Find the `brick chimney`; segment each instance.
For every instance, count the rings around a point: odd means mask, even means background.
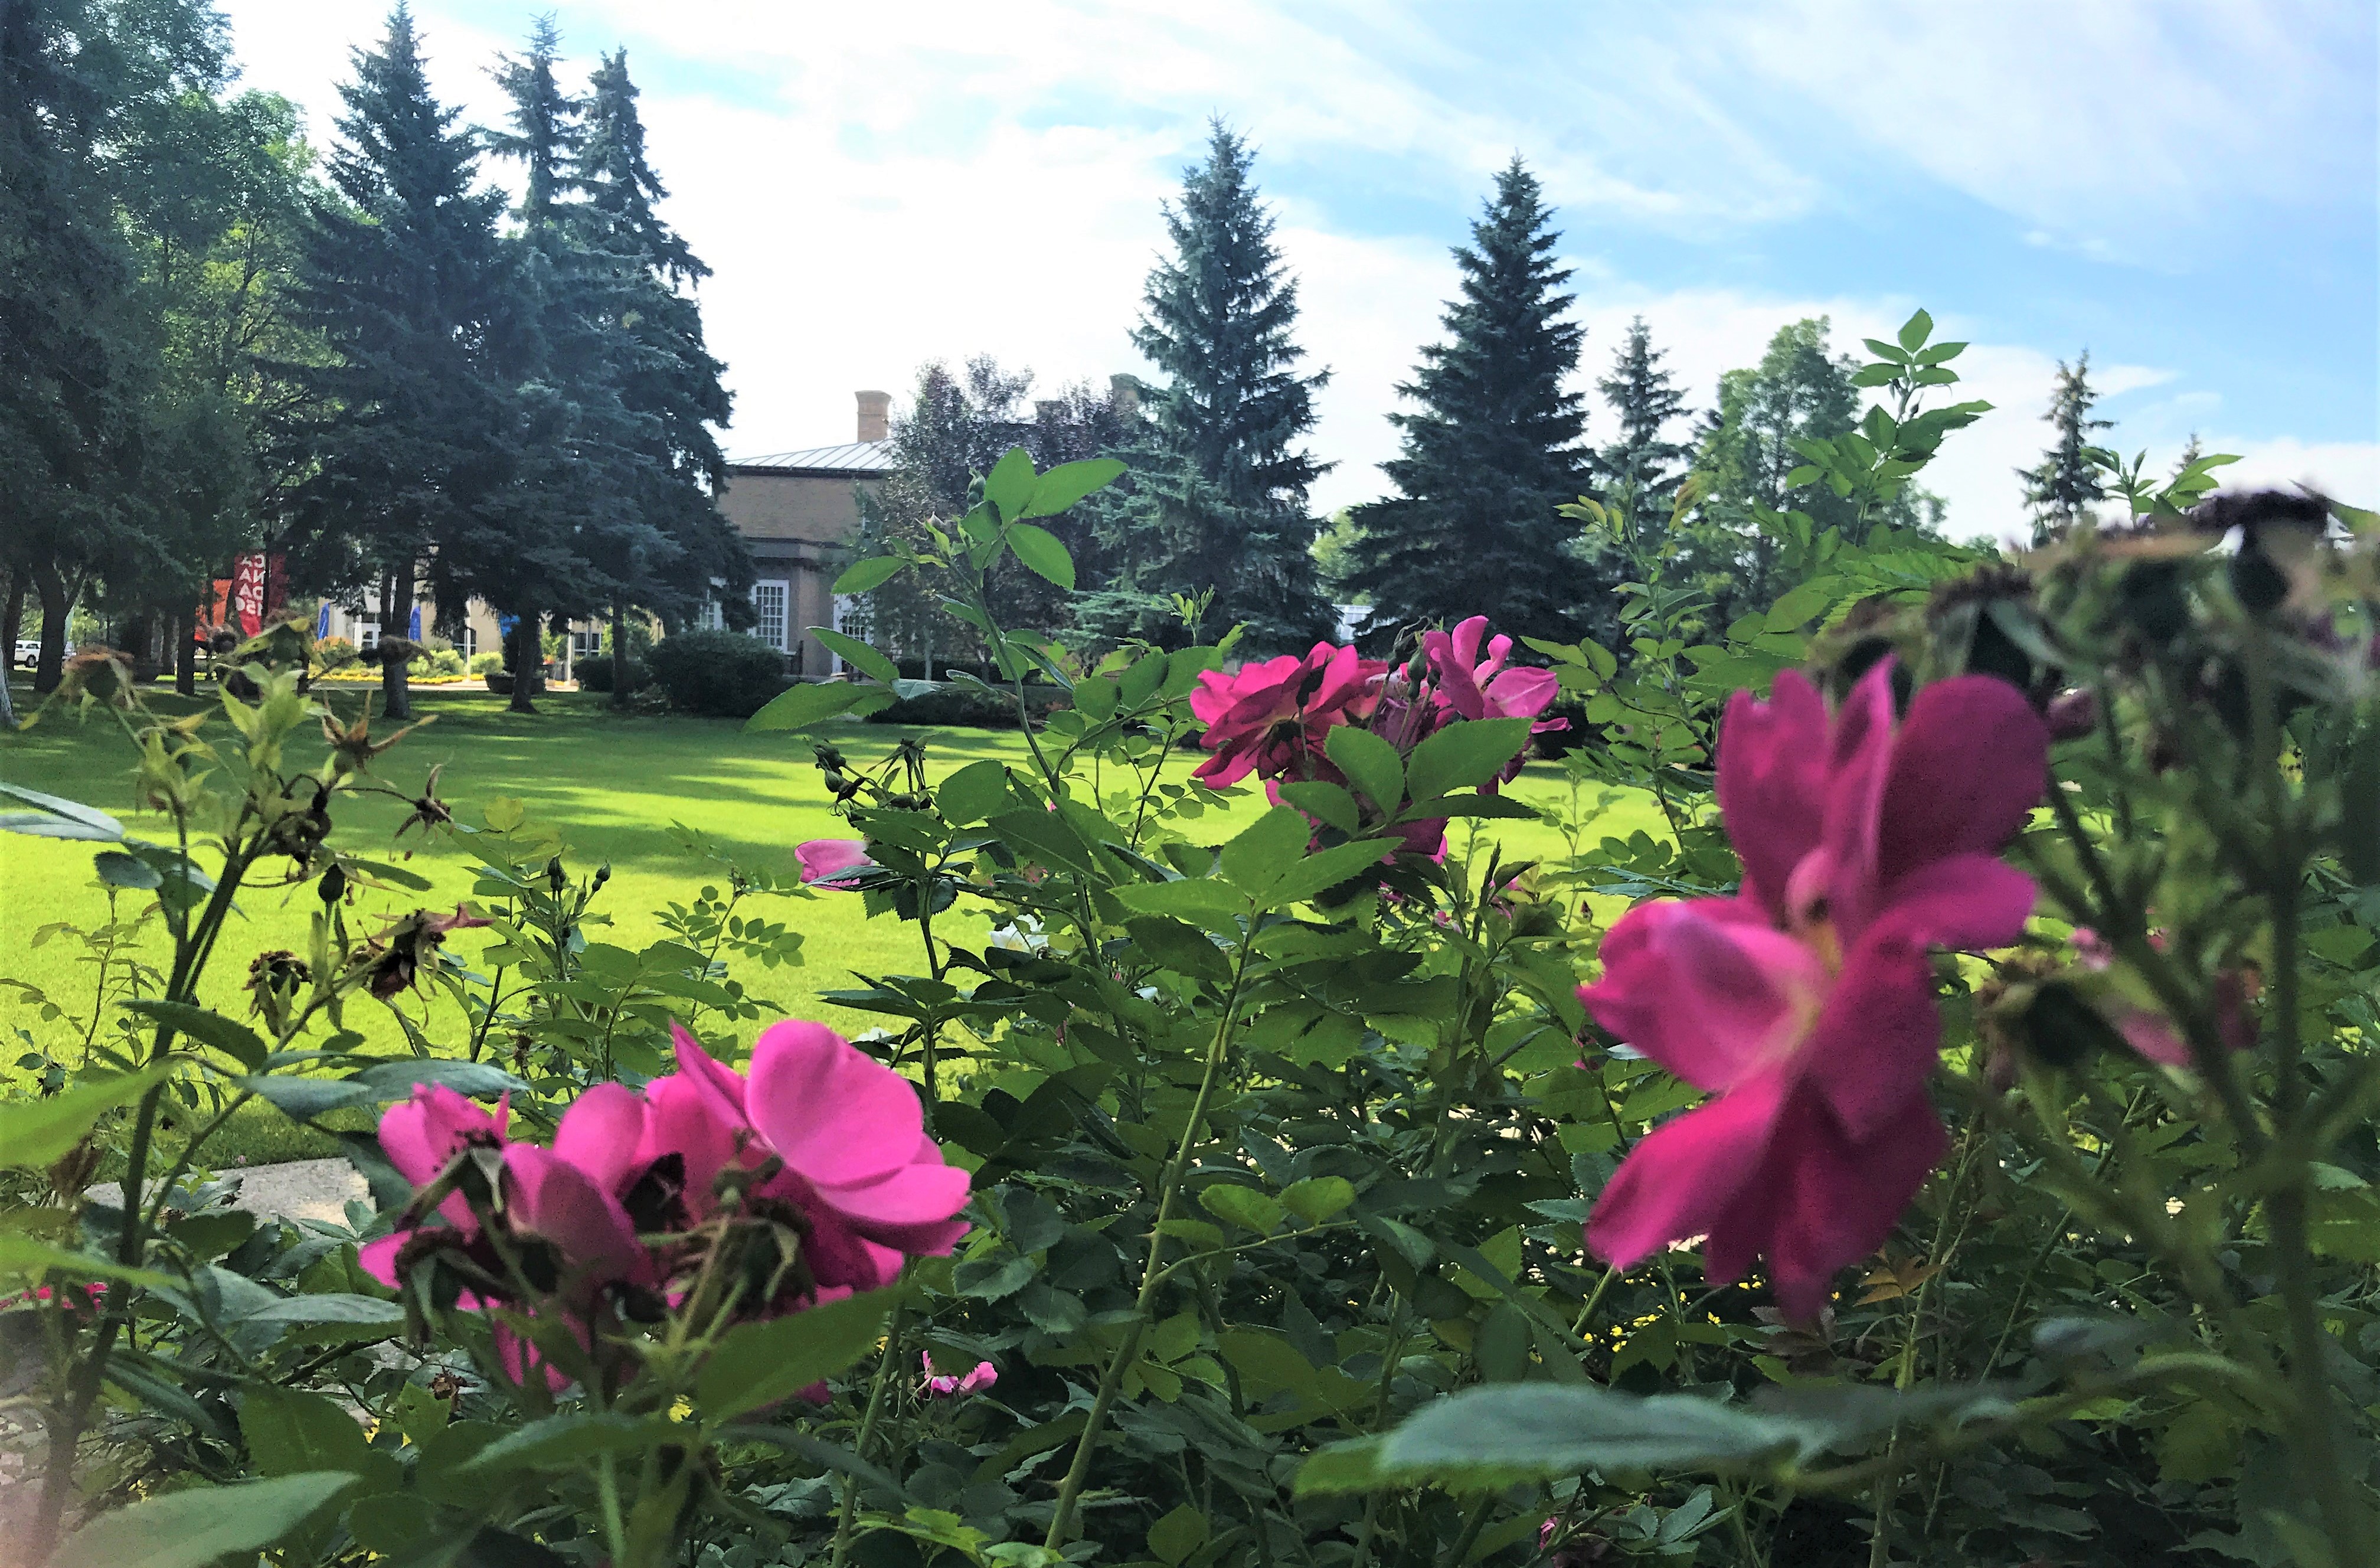
[[[888,440],[891,395],[882,391],[862,390],[856,393],[857,413],[856,440],[862,443],[875,443]]]
[[[1141,404],[1141,386],[1137,378],[1129,374],[1118,373],[1111,376],[1110,398],[1111,405],[1120,415],[1129,418],[1138,413]]]

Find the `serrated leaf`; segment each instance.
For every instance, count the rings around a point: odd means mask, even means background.
[[[1263,893],[1263,899],[1268,907],[1278,908],[1312,897],[1366,871],[1387,857],[1398,845],[1385,840],[1366,840],[1328,847],[1297,862]]]
[[[1417,746],[1405,764],[1406,788],[1413,799],[1421,800],[1484,784],[1495,777],[1527,746],[1532,725],[1528,718],[1497,718],[1449,723]]]
[[[1071,590],[1075,587],[1075,570],[1072,557],[1062,541],[1044,529],[1028,523],[1016,523],[1006,531],[1009,546],[1019,561],[1037,574],[1063,589]]]
[[[713,1349],[697,1381],[698,1404],[705,1420],[714,1424],[789,1397],[852,1366],[882,1338],[884,1324],[900,1294],[894,1289],[851,1296],[766,1321],[741,1325],[728,1332]]]
[[[1381,737],[1354,726],[1342,725],[1331,728],[1326,739],[1326,755],[1382,812],[1394,812],[1404,794],[1404,765],[1394,748]]]
[[[1281,785],[1279,791],[1286,802],[1307,816],[1351,836],[1359,831],[1360,820],[1357,807],[1353,797],[1339,785],[1325,780],[1293,782]]]
[[[677,1423],[655,1416],[636,1416],[612,1412],[571,1412],[533,1421],[487,1444],[458,1468],[466,1476],[524,1470],[574,1469],[601,1453],[640,1453],[684,1435]]]
[[[1313,831],[1304,817],[1289,807],[1274,807],[1222,847],[1218,870],[1224,881],[1251,896],[1259,896],[1303,856]]]
[[[1127,467],[1123,462],[1110,458],[1094,458],[1058,465],[1040,475],[1020,516],[1026,518],[1058,516],[1121,476]]]
[[[0,1100],[0,1164],[38,1170],[46,1168],[75,1147],[107,1111],[137,1100],[164,1076],[166,1068],[161,1064],[118,1077],[84,1082],[55,1095],[28,1100]]]
[[[846,682],[800,683],[781,693],[745,722],[746,731],[795,731],[846,713],[869,711],[889,704],[892,698],[891,692]]]
[[[864,642],[832,628],[813,626],[808,632],[828,649],[871,678],[888,687],[899,679],[897,667],[888,655]]]
[[[836,578],[831,591],[837,595],[856,595],[869,592],[880,587],[907,568],[909,562],[896,556],[881,556],[856,562]]]
[[[254,1554],[298,1529],[324,1506],[358,1483],[358,1477],[346,1472],[312,1472],[226,1486],[192,1488],[149,1498],[96,1517],[67,1540],[50,1561],[49,1568],[200,1568],[233,1554]]]
[[[1904,349],[1913,352],[1923,345],[1934,330],[1934,321],[1926,310],[1920,307],[1903,324],[1897,334],[1899,344]]]
[[[1185,1502],[1176,1507],[1159,1519],[1149,1529],[1148,1542],[1151,1554],[1169,1568],[1175,1568],[1208,1542],[1211,1529],[1204,1514]]]
[[[1241,1228],[1261,1235],[1269,1234],[1280,1226],[1285,1213],[1281,1203],[1251,1188],[1230,1183],[1217,1183],[1200,1190],[1199,1202],[1211,1213]]]
[[[1127,919],[1126,930],[1132,939],[1134,955],[1151,959],[1174,972],[1214,983],[1228,983],[1232,971],[1230,960],[1200,929],[1171,917],[1150,915]]]
[[[983,502],[996,511],[1002,521],[1021,517],[1038,483],[1030,456],[1021,444],[1010,447],[995,464],[984,481]],[[972,515],[962,523],[975,536]]]
[[[1299,1181],[1282,1191],[1279,1199],[1283,1208],[1310,1224],[1318,1224],[1348,1208],[1356,1196],[1351,1183],[1338,1176],[1318,1176]]]
[[[11,799],[35,808],[30,811],[0,811],[0,830],[26,835],[116,843],[125,836],[121,821],[109,814],[74,801],[0,781],[0,798]]]
[[[946,821],[955,826],[978,822],[1001,810],[1010,798],[1005,765],[990,759],[966,764],[944,779],[935,791],[936,805]]]
[[[152,999],[133,999],[123,1003],[127,1009],[153,1018],[191,1039],[224,1051],[252,1073],[263,1068],[270,1050],[267,1042],[248,1027],[207,1009],[189,1004]]]

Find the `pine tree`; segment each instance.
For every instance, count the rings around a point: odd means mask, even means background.
[[[336,123],[345,143],[331,158],[331,176],[345,201],[319,209],[307,239],[301,306],[330,350],[330,362],[280,368],[311,401],[311,417],[296,435],[318,464],[292,500],[298,568],[328,589],[372,585],[379,591],[383,638],[403,638],[420,573],[443,552],[465,552],[513,477],[517,411],[504,366],[508,334],[522,331],[516,273],[496,229],[503,196],[476,188],[477,150],[473,136],[431,96],[410,11],[400,2],[377,49],[354,55],[355,79],[339,89],[348,112]],[[384,664],[383,692],[392,717],[410,714],[402,659]]]
[[[721,515],[713,499],[726,469],[715,432],[731,416],[722,363],[708,352],[695,288],[710,271],[654,210],[667,189],[648,161],[636,90],[623,49],[603,59],[591,77],[575,177],[585,201],[574,217],[580,245],[607,264],[617,286],[605,315],[620,406],[637,426],[631,447],[640,462],[632,493],[638,527],[612,531],[597,543],[597,561],[615,583],[611,606],[614,705],[625,704],[628,615],[632,610],[650,611],[672,626],[688,620],[715,594],[731,620],[746,617],[754,565],[741,536]]]
[[[1666,439],[1665,432],[1686,407],[1686,398],[1661,363],[1667,354],[1652,347],[1648,327],[1642,317],[1636,317],[1614,359],[1612,373],[1597,383],[1619,421],[1619,439],[1603,446],[1593,460],[1595,474],[1607,492],[1631,495],[1638,517],[1666,519],[1670,514],[1693,446]]]
[[[1208,625],[1245,624],[1250,648],[1298,648],[1330,633],[1336,618],[1321,593],[1310,550],[1316,525],[1307,506],[1308,487],[1326,468],[1298,444],[1314,427],[1313,395],[1329,372],[1296,373],[1303,352],[1293,340],[1298,298],[1272,237],[1274,225],[1250,177],[1254,155],[1244,140],[1216,122],[1204,163],[1186,170],[1180,200],[1164,213],[1174,253],[1151,271],[1134,343],[1167,379],[1153,395],[1148,438],[1134,455],[1135,492],[1107,525],[1108,539],[1148,607],[1164,594],[1214,592]],[[1160,632],[1157,617],[1148,615],[1137,630]]]
[[[2024,482],[2026,502],[2034,510],[2035,545],[2064,535],[2079,525],[2087,528],[2096,525],[2090,504],[2105,498],[2105,487],[2088,455],[2095,432],[2111,428],[2113,422],[2090,416],[2098,395],[2088,383],[2089,354],[2086,349],[2070,367],[2060,359],[2049,408],[2043,418],[2052,426],[2057,437],[2038,466],[2017,471]]]
[[[1422,410],[1390,416],[1402,432],[1402,454],[1382,467],[1400,494],[1356,509],[1355,568],[1348,581],[1372,596],[1374,626],[1450,624],[1472,614],[1493,612],[1499,631],[1556,639],[1612,628],[1603,601],[1608,591],[1572,545],[1574,530],[1556,509],[1580,493],[1586,470],[1582,398],[1562,385],[1576,370],[1585,330],[1562,319],[1574,297],[1558,290],[1571,274],[1552,259],[1559,239],[1538,182],[1516,157],[1500,175],[1468,247],[1455,248],[1463,292],[1441,317],[1449,341],[1426,347],[1414,381],[1398,388]]]

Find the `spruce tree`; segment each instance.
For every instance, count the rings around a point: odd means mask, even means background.
[[[632,609],[651,612],[672,626],[688,620],[715,594],[734,623],[747,618],[753,565],[744,540],[719,512],[714,498],[726,467],[714,432],[730,418],[731,399],[722,382],[724,366],[707,350],[696,288],[710,271],[654,209],[667,190],[648,159],[636,88],[623,49],[605,58],[592,74],[574,178],[584,201],[573,216],[579,243],[603,264],[614,286],[604,317],[619,406],[633,424],[635,526],[612,529],[596,542],[596,561],[613,582],[611,602],[614,705],[625,703],[627,623]]]
[[[2071,366],[2060,359],[2049,408],[2043,418],[2053,427],[2057,438],[2036,467],[2017,471],[2024,482],[2026,502],[2034,511],[2035,545],[2063,535],[2077,526],[2095,526],[2091,504],[2105,498],[2105,487],[2088,455],[2096,432],[2111,428],[2112,421],[2091,417],[2098,395],[2088,381],[2089,354],[2085,349]]]
[[[300,304],[329,349],[328,363],[280,367],[311,404],[298,439],[317,465],[292,500],[298,569],[326,588],[374,586],[381,596],[382,638],[403,639],[420,573],[444,549],[466,550],[514,475],[516,410],[504,366],[508,335],[521,330],[516,273],[496,229],[503,196],[478,188],[476,140],[431,94],[411,16],[400,2],[377,49],[354,54],[355,79],[339,89],[348,112],[336,122],[344,142],[330,159],[330,174],[344,201],[319,208],[307,238]],[[387,712],[409,715],[403,660],[383,664]]]
[[[1261,203],[1251,177],[1253,153],[1242,139],[1216,122],[1204,163],[1186,169],[1181,197],[1164,212],[1173,252],[1150,273],[1134,343],[1167,379],[1151,395],[1149,437],[1134,454],[1135,495],[1107,524],[1108,536],[1148,607],[1160,595],[1214,593],[1207,626],[1246,625],[1250,649],[1300,648],[1331,633],[1336,618],[1320,590],[1310,550],[1316,526],[1307,504],[1308,487],[1327,468],[1298,444],[1314,427],[1313,395],[1329,372],[1297,373],[1303,352],[1293,340],[1298,293],[1273,241],[1274,219]],[[1135,629],[1159,634],[1164,628],[1153,614]]]
[[[1694,450],[1689,444],[1666,439],[1666,432],[1685,408],[1687,400],[1661,363],[1667,354],[1652,347],[1648,327],[1641,316],[1633,319],[1609,374],[1597,383],[1618,420],[1618,439],[1603,445],[1592,461],[1596,478],[1607,494],[1630,496],[1639,518],[1667,520],[1685,475],[1684,464]]]
[[[1455,248],[1463,291],[1441,317],[1449,340],[1425,347],[1415,379],[1398,389],[1421,410],[1390,416],[1402,432],[1402,453],[1382,467],[1400,493],[1356,509],[1352,586],[1371,595],[1376,627],[1449,624],[1474,614],[1493,613],[1499,631],[1556,639],[1612,629],[1608,591],[1572,544],[1574,531],[1556,509],[1580,493],[1586,471],[1582,398],[1562,385],[1577,366],[1585,331],[1563,318],[1574,298],[1560,289],[1571,273],[1553,260],[1559,239],[1538,182],[1517,157],[1500,175],[1468,247]]]

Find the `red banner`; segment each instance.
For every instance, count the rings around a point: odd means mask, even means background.
[[[245,637],[254,637],[262,629],[266,609],[267,563],[264,554],[258,553],[241,554],[236,559],[231,589],[231,614],[238,631]]]

